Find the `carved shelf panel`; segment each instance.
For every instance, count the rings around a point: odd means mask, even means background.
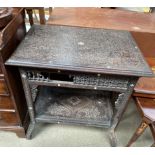
[[[113,111],[110,100],[110,93],[101,91],[86,90],[72,89],[55,88],[43,86],[41,86],[39,90],[39,93],[37,99],[36,98],[35,108],[38,120],[42,118],[46,118],[47,120],[52,121],[51,120],[59,122],[69,122],[83,124],[89,124],[94,125],[98,124],[100,126],[110,126],[113,113]]]

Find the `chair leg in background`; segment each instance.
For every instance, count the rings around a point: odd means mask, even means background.
[[[132,143],[136,141],[139,136],[143,133],[148,126],[148,124],[143,121],[142,121],[140,125],[137,129],[133,136],[132,137],[127,145],[127,147],[131,146]]]
[[[150,128],[154,141],[154,142],[151,146],[151,147],[155,147],[155,125],[153,124],[148,125],[150,126]]]

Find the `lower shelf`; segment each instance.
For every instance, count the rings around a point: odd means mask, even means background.
[[[99,127],[110,127],[113,114],[113,111],[110,100],[110,92],[101,91],[87,90],[59,88],[48,87],[44,86],[40,86],[39,89],[35,104],[36,120],[38,122],[39,122],[59,123],[60,122],[66,124],[80,124]]]

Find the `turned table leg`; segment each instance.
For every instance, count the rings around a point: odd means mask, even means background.
[[[148,126],[148,124],[143,121],[142,121],[140,125],[137,129],[136,131],[130,140],[127,145],[127,147],[131,146],[132,143],[136,141],[139,136],[143,133]]]

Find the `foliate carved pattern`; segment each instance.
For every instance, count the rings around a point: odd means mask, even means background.
[[[122,102],[122,101],[124,97],[125,93],[120,93],[118,96],[117,100],[115,102],[115,107],[119,107]]]
[[[47,75],[45,78],[45,74],[44,76],[41,72],[37,71],[27,71],[27,74],[28,80],[43,81],[49,82],[50,73],[47,73]]]
[[[149,67],[146,63],[140,51],[132,37],[129,32],[113,30],[108,30],[89,28],[84,28],[60,26],[45,26],[35,25],[28,33],[22,42],[9,60],[10,63],[15,64],[23,64],[30,66],[37,67],[37,63],[41,67],[55,68],[57,66],[62,67],[67,69],[71,68],[70,65],[75,70],[80,66],[85,69],[93,68],[104,70],[110,69],[114,74],[120,71],[124,71],[125,74],[131,73],[137,75],[143,75],[149,72],[151,73]],[[84,42],[79,41],[83,40]]]
[[[110,124],[113,113],[113,112],[109,98],[109,93],[98,93],[95,91],[87,91],[75,90],[71,90],[61,89],[61,92],[60,89],[52,88],[47,88],[46,90],[42,89],[40,89],[38,97],[36,103],[36,111],[39,111],[39,115],[45,112],[46,114],[58,119],[60,118],[58,117],[65,118],[63,119],[68,118],[76,120],[91,121],[101,121],[102,123],[106,122]],[[44,100],[45,101],[45,105],[43,107],[42,101]]]
[[[79,119],[86,119],[84,120],[90,119],[94,119],[98,120],[98,118],[101,122],[101,120],[106,121],[107,121],[111,118],[108,118],[108,115],[105,114],[104,110],[102,111],[99,110],[98,107],[92,105],[90,106],[92,107],[88,107],[91,105],[86,105],[88,106],[83,108],[77,108],[79,109],[73,108],[68,106],[55,103],[54,102],[54,106],[53,104],[52,106],[48,108],[48,114],[52,115],[53,116],[67,117]],[[104,114],[101,114],[102,113]]]
[[[108,88],[120,88],[127,89],[129,81],[129,79],[128,77],[114,76],[104,75],[100,76],[100,74],[96,75],[88,75],[82,74],[84,75],[68,75],[68,78],[72,79],[73,77],[73,83],[76,84],[81,85],[98,86]],[[28,80],[34,81],[51,82],[52,80],[52,73],[48,72],[32,71],[27,71]]]
[[[102,76],[95,76],[79,75],[75,75],[73,79],[73,81],[75,84],[90,85],[99,86],[111,88],[122,88],[127,89],[129,78],[122,77],[118,76],[114,76],[116,77],[106,75]]]
[[[37,98],[38,89],[38,85],[30,85],[31,93],[33,102],[35,102],[36,96]]]
[[[118,100],[115,100],[120,102],[116,103],[116,105],[119,105],[117,106],[116,106],[114,110],[115,110],[113,118],[113,122],[111,128],[114,129],[116,128],[119,122],[124,111],[128,101],[133,91],[135,85],[137,81],[137,78],[133,78],[135,79],[132,79],[129,81],[127,90],[122,95],[118,96]]]
[[[121,104],[125,104],[122,102],[127,102],[128,99],[131,94],[136,83],[135,79],[134,81],[131,82],[130,80],[129,83],[127,85],[128,89],[124,92],[119,94],[117,100],[115,102],[115,107],[117,108],[121,107]]]
[[[20,72],[22,80],[24,90],[26,99],[29,112],[30,118],[32,123],[35,123],[35,119],[33,107],[33,100],[32,99],[30,87],[28,83],[28,79],[27,74],[24,70],[20,70]]]

